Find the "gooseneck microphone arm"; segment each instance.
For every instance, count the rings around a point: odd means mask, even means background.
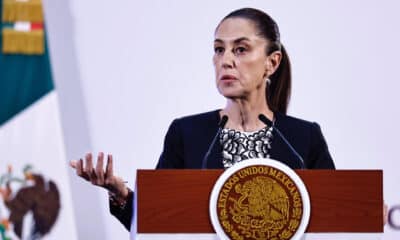
[[[294,155],[300,160],[301,168],[302,169],[306,169],[305,164],[303,159],[300,155],[293,147],[285,137],[280,131],[265,115],[261,114],[259,114],[259,120],[260,120],[265,124],[268,126],[270,126],[277,132],[280,137],[285,143],[289,148]]]
[[[206,153],[202,161],[202,169],[204,169],[207,167],[209,155],[210,155],[211,151],[215,144],[222,130],[225,126],[228,120],[228,116],[224,115],[221,119],[218,125],[218,129],[216,134],[213,139],[213,140],[210,145],[207,152]]]

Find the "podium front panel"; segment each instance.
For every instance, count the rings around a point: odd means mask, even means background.
[[[137,177],[137,188],[135,194],[134,219],[131,230],[139,236],[143,234],[200,234],[211,235],[215,233],[209,218],[209,197],[214,184],[223,170],[138,170]],[[307,233],[370,233],[362,237],[372,236],[372,239],[379,239],[377,233],[383,233],[383,213],[382,209],[383,203],[382,170],[297,170],[296,172],[304,182],[310,195],[311,205],[311,216],[309,224],[306,230]],[[307,235],[312,239],[313,235]]]

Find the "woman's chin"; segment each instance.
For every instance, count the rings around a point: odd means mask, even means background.
[[[229,88],[223,88],[219,87],[218,90],[220,94],[226,98],[232,99],[233,98],[241,98],[239,97],[243,96],[243,92],[238,90],[239,89]]]
[[[233,99],[242,98],[243,96],[242,94],[234,93],[221,93],[221,95],[228,99]]]

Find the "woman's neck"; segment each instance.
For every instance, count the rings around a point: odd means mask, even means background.
[[[226,125],[227,128],[235,129],[236,130],[249,132],[252,131],[256,131],[265,127],[265,124],[261,122],[258,118],[259,114],[264,114],[268,118],[272,120],[274,116],[273,112],[269,108],[264,97],[264,99],[256,99],[252,101],[248,99],[242,99],[228,99],[226,107],[221,111],[220,115],[228,115],[229,119]]]

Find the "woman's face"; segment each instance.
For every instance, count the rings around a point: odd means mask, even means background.
[[[266,54],[267,41],[263,38],[257,35],[257,30],[253,22],[242,18],[228,18],[221,23],[215,32],[214,49],[215,51],[213,59],[215,69],[217,89],[224,96],[228,98],[245,98],[258,91],[265,91],[266,83],[265,78],[269,76],[270,62]]]

